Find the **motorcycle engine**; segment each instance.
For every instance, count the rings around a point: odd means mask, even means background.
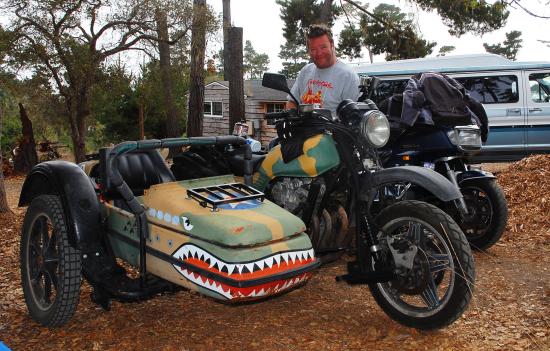
[[[310,187],[314,180],[311,178],[298,178],[285,177],[281,178],[278,178],[271,187],[271,195],[273,202],[294,214],[299,215],[307,203]],[[320,190],[319,199],[322,198],[322,194],[324,193],[324,184]]]

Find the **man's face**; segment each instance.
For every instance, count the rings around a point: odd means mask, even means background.
[[[323,35],[315,38],[308,39],[308,52],[311,59],[318,68],[327,68],[331,66],[336,62],[336,58],[334,52],[334,46],[330,41],[327,35]]]

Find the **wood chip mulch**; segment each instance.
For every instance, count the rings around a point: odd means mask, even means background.
[[[114,302],[110,312],[104,311],[90,301],[90,287],[84,282],[79,305],[72,320],[62,328],[50,329],[41,327],[29,318],[23,298],[19,269],[19,237],[25,209],[16,208],[23,177],[9,177],[5,184],[12,213],[0,214],[0,340],[13,350],[296,350],[550,350],[550,156],[533,156],[512,165],[498,175],[498,181],[505,191],[510,211],[510,219],[504,237],[488,251],[475,253],[477,280],[473,299],[468,311],[454,324],[440,331],[422,332],[401,326],[386,316],[376,304],[365,286],[351,286],[334,282],[334,277],[345,272],[344,262],[322,268],[306,286],[279,297],[255,304],[229,306],[187,291],[156,297],[145,302],[125,304]]]

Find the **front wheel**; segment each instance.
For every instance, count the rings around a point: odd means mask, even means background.
[[[81,260],[80,251],[69,245],[68,238],[68,232],[61,202],[59,197],[51,195],[42,195],[33,199],[26,213],[23,226],[20,251],[21,280],[27,307],[31,317],[42,325],[52,327],[63,325],[70,319],[74,312],[78,303],[81,283]]]
[[[508,214],[507,202],[501,189],[497,184],[495,179],[473,179],[465,182],[460,188],[468,209],[468,215],[457,221],[465,234],[472,248],[478,250],[485,250],[489,248],[499,240],[503,233],[507,222]]]
[[[437,207],[423,202],[410,200],[398,202],[384,209],[374,220],[379,230],[378,235],[382,264],[392,269],[395,277],[389,282],[369,284],[371,291],[377,303],[391,318],[407,326],[419,329],[436,329],[450,324],[462,315],[466,309],[472,296],[475,274],[473,257],[467,241],[461,230],[451,217]]]

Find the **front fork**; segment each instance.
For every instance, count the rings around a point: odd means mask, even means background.
[[[453,185],[458,189],[460,189],[459,185],[457,181],[457,172],[451,168],[448,161],[440,161],[443,165],[445,168],[445,172],[446,176]],[[468,215],[468,211],[466,203],[463,197],[459,197],[461,198],[454,200],[455,205],[458,209],[460,214],[463,218]],[[461,163],[464,167],[464,163],[461,162]]]

